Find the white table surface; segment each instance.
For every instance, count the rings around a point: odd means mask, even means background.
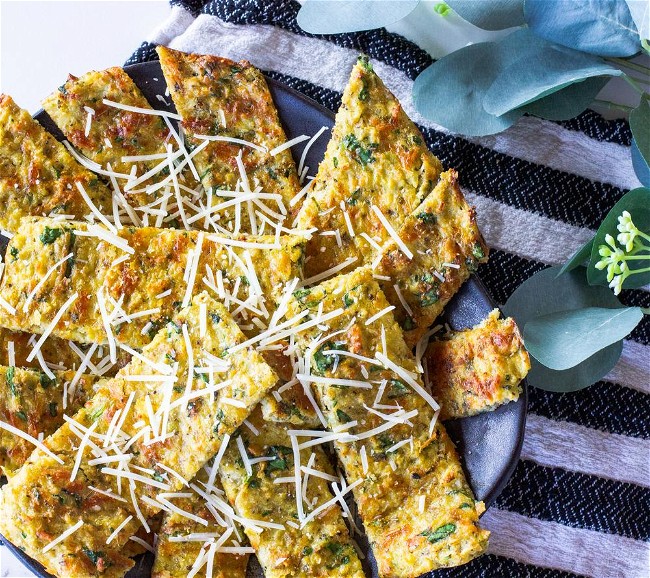
[[[170,11],[167,0],[36,1],[16,0],[1,0],[0,5],[0,91],[10,94],[20,106],[34,113],[40,108],[40,100],[63,83],[69,73],[78,75],[93,69],[100,69],[123,63],[155,27],[164,21]],[[495,40],[504,33],[487,33],[464,22],[454,15],[443,19],[433,13],[432,8],[438,0],[430,0],[422,3],[412,15],[388,29],[404,35],[430,52],[434,57],[438,58],[471,42]],[[0,546],[0,578],[31,578],[35,575],[25,568],[4,546]],[[598,96],[605,99],[627,104],[638,102],[638,98],[625,83],[614,81]],[[611,119],[621,113],[599,110]],[[641,57],[641,61],[647,66],[649,58]]]

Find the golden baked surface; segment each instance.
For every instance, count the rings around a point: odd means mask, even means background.
[[[144,520],[161,510],[159,491],[178,492],[185,484],[180,480],[192,478],[204,462],[218,450],[225,435],[233,432],[278,378],[257,353],[248,347],[230,355],[227,349],[244,340],[243,335],[222,305],[203,294],[196,297],[192,306],[182,310],[118,376],[104,383],[82,410],[44,442],[51,453],[38,449],[0,493],[0,532],[56,574],[73,578],[98,575],[119,577],[133,563],[122,555],[121,548]],[[130,455],[127,468],[132,475],[137,472],[139,484],[90,461],[107,454],[118,456]],[[48,544],[80,521],[78,530],[48,550]],[[133,516],[107,546],[107,541],[128,516]],[[113,420],[117,410],[123,412],[118,422]],[[114,495],[98,494],[91,486]],[[202,376],[209,365],[208,383]],[[83,435],[91,428],[92,439]]]
[[[434,396],[441,406],[441,419],[461,418],[492,410],[501,405],[517,400],[521,392],[521,382],[530,368],[530,361],[517,326],[513,318],[499,319],[499,311],[495,308],[483,322],[471,329],[451,332],[430,343],[423,360],[427,367],[428,379]]]
[[[76,369],[83,360],[90,349],[89,345],[67,342],[69,341],[51,335],[43,344],[40,350],[44,361],[54,366],[55,370],[62,371]],[[9,354],[9,346],[13,344],[15,366],[21,368],[42,369],[38,359],[27,360],[33,350],[33,344],[37,337],[32,334],[22,331],[14,331],[0,326],[0,365],[9,366],[11,362]],[[115,365],[105,358],[108,352],[105,347],[100,346],[95,349],[89,360],[103,377],[112,377],[117,371],[128,363],[132,357],[124,351],[118,351]]]
[[[239,236],[233,242],[244,242],[244,248],[229,244],[233,239],[222,237],[213,238],[201,232],[166,229],[128,227],[119,230],[117,242],[127,246],[130,253],[90,232],[88,224],[79,222],[55,222],[46,218],[23,221],[21,231],[10,239],[8,253],[16,257],[8,261],[0,290],[0,295],[16,309],[16,315],[0,309],[0,322],[8,328],[42,334],[62,307],[74,296],[73,301],[52,331],[55,336],[87,343],[107,343],[105,324],[98,298],[101,293],[107,316],[111,316],[112,332],[116,341],[138,348],[148,344],[155,333],[181,308],[189,288],[188,300],[207,288],[217,297],[221,298],[233,312],[240,310],[236,318],[244,328],[252,328],[251,316],[260,317],[269,309],[273,310],[283,284],[299,275],[303,254],[303,238],[294,235],[253,237]],[[193,280],[189,280],[190,269],[194,271]],[[52,267],[52,273],[43,281],[46,274]],[[38,288],[30,300],[29,295]]]
[[[391,281],[380,279],[380,285],[390,304],[395,306],[395,317],[404,331],[405,340],[411,348],[415,345],[473,271],[477,269],[478,265],[487,261],[488,249],[477,227],[474,209],[468,205],[459,188],[456,171],[450,170],[441,174],[438,184],[422,203],[406,218],[397,233],[413,255],[411,259],[407,258],[396,242],[392,239],[383,246],[375,273],[379,275],[389,277]]]
[[[278,194],[288,217],[289,202],[300,189],[296,168],[289,148],[271,156],[270,151],[286,142],[286,137],[266,82],[261,72],[246,61],[236,62],[218,56],[190,54],[159,46],[157,50],[162,68],[174,103],[182,119],[182,125],[192,144],[198,146],[206,141],[201,136],[234,138],[251,143],[258,148],[225,141],[212,141],[196,155],[195,162],[202,184],[217,189],[214,202],[227,199],[217,196],[219,188],[234,190],[240,177],[240,172],[234,159],[239,155],[249,180],[242,189],[245,194],[259,186],[265,193]],[[218,211],[227,229],[233,231],[235,209]],[[241,228],[237,232],[257,233],[256,228],[250,222],[248,210],[241,215]],[[269,204],[276,212],[282,211],[278,202]]]
[[[435,420],[436,404],[422,395],[422,383],[415,371],[415,359],[405,343],[385,297],[368,269],[359,269],[297,294],[290,308],[292,314],[306,309],[313,315],[337,314],[327,323],[328,328],[323,336],[320,328],[300,333],[298,342],[311,364],[311,372],[302,381],[311,382],[331,431],[347,431],[354,439],[333,442],[350,484],[360,483],[354,490],[355,500],[376,558],[381,577],[415,577],[434,569],[466,563],[485,550],[489,533],[477,527],[478,516],[485,510],[483,504],[474,500],[453,445],[441,424]],[[381,418],[389,411],[392,419]]]
[[[16,367],[0,366],[0,420],[13,426],[37,439],[41,432],[46,438],[64,424],[64,412],[68,415],[76,413],[93,394],[93,386],[99,378],[89,375],[81,375],[69,390],[64,384],[72,384],[76,371],[56,371],[53,378],[40,371],[23,369]],[[5,430],[0,429],[0,470],[9,478],[22,466],[34,449],[31,443]]]
[[[51,214],[70,214],[79,219],[90,213],[90,209],[79,192],[75,183],[79,182],[95,205],[104,212],[111,212],[111,193],[95,174],[81,166],[60,143],[23,109],[19,108],[10,96],[0,94],[0,207],[0,228],[17,233],[21,218],[28,216],[47,216]]]
[[[485,505],[474,497],[442,419],[472,415],[517,399],[529,363],[514,321],[499,319],[496,311],[475,328],[446,335],[426,348],[430,327],[488,251],[452,168],[444,172],[418,130],[363,56],[354,66],[325,156],[313,185],[303,186],[263,74],[247,62],[157,48],[177,114],[154,110],[124,70],[115,68],[71,78],[43,104],[77,151],[70,154],[7,97],[0,97],[0,202],[5,194],[12,231],[0,284],[0,466],[11,480],[0,491],[0,532],[58,577],[122,577],[132,565],[131,556],[152,544],[151,531],[158,533],[154,578],[204,575],[220,578],[244,578],[249,555],[255,552],[268,578],[363,577],[351,507],[361,518],[382,578],[409,578],[468,562],[486,551],[489,533],[477,525]],[[47,209],[58,195],[68,203]],[[433,384],[433,397],[423,381],[423,372]],[[45,184],[34,171],[49,173]]]
[[[151,578],[185,578],[198,562],[207,565],[211,559],[212,569],[211,578],[245,578],[250,553],[238,554],[207,549],[207,554],[202,556],[205,540],[198,539],[200,534],[211,534],[227,548],[237,543],[245,542],[245,536],[241,527],[237,522],[225,528],[216,521],[205,500],[188,488],[184,488],[182,493],[186,496],[173,499],[173,504],[184,512],[166,512],[163,517],[162,524],[159,531]],[[201,469],[193,481],[194,484],[205,484],[210,480],[205,470]],[[223,491],[218,478],[213,483],[217,491]],[[188,512],[199,520],[187,518]],[[175,541],[184,538],[189,541]]]
[[[149,103],[125,71],[117,66],[101,71],[91,71],[77,78],[71,75],[65,83],[42,102],[44,109],[55,122],[72,145],[87,157],[106,168],[109,163],[115,173],[129,174],[134,163],[121,161],[124,156],[144,155],[166,152],[164,141],[169,131],[163,119],[159,116],[119,109],[104,103],[104,99],[126,105],[153,110]],[[136,162],[137,174],[141,175],[158,164],[160,159]],[[87,118],[90,113],[93,117],[90,129],[86,135]],[[107,145],[107,138],[111,146]]]
[[[316,180],[296,219],[295,226],[301,229],[317,228],[319,232],[308,242],[304,276],[310,277],[352,258],[357,258],[346,270],[372,262],[378,252],[378,248],[391,238],[372,207],[376,206],[396,231],[435,187],[442,169],[440,162],[426,147],[421,133],[404,112],[399,102],[387,89],[373,70],[367,58],[361,57],[353,69],[336,120],[324,160],[320,164]],[[338,236],[323,234],[328,232],[338,232]],[[352,231],[346,222],[346,213],[349,218]]]
[[[248,458],[271,458],[252,465],[251,474],[247,472],[237,444],[231,441],[221,463],[222,482],[229,500],[244,518],[280,524],[285,528],[267,528],[261,534],[251,529],[246,530],[267,578],[353,577],[364,578],[361,563],[352,544],[338,504],[334,504],[299,528],[293,526],[298,519],[295,484],[280,480],[295,474],[292,444],[286,424],[265,422],[259,409],[250,416],[250,422],[259,433],[255,433],[244,427],[238,431]],[[326,480],[312,475],[309,479],[305,494],[312,507],[306,510],[307,515],[330,500],[332,496]],[[310,463],[312,469],[332,476],[334,471],[322,449],[317,447],[301,450],[301,464]]]

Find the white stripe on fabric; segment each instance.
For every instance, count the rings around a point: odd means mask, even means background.
[[[358,50],[339,47],[325,40],[301,36],[280,28],[266,25],[239,25],[223,22],[216,16],[201,14],[181,35],[170,42],[169,47],[181,50],[215,54],[236,60],[247,59],[260,68],[294,76],[322,87],[341,92],[347,83],[350,70],[359,54]],[[520,120],[516,126],[496,136],[476,138],[474,142],[508,155],[594,180],[612,184],[623,189],[639,186],[632,167],[628,148],[617,144],[598,141],[576,131],[570,131],[555,123],[528,117]],[[411,95],[413,83],[404,73],[380,61],[374,61],[373,65],[384,82],[401,102],[406,112],[416,123],[445,132],[449,132],[419,115],[413,107]],[[546,151],[542,158],[539,151]]]
[[[525,434],[521,457],[535,462],[543,466],[556,467],[643,486],[650,487],[650,440],[646,440],[612,433],[605,432],[568,422],[555,421],[529,412],[527,419]]]
[[[624,340],[623,345],[623,352],[616,366],[602,379],[627,386],[650,395],[650,380],[649,376],[650,356],[650,347],[631,340]]]
[[[582,245],[594,235],[594,231],[566,223],[510,206],[466,190],[462,190],[468,202],[476,207],[478,225],[487,243],[490,247],[549,264],[563,264]]]
[[[181,35],[194,21],[192,14],[182,7],[176,5],[172,5],[168,18],[151,34],[145,39],[148,43],[161,44],[165,45],[175,38]]]
[[[550,522],[526,517],[516,513],[491,508],[481,519],[483,526],[491,531],[488,553],[516,559],[525,563],[600,578],[643,578],[648,576],[650,571],[650,544],[620,536],[589,530],[568,527],[555,522]]]

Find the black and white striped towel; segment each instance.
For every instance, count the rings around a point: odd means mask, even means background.
[[[498,303],[503,303],[519,284],[536,271],[564,261],[591,236],[607,212],[626,191],[639,185],[630,163],[630,130],[626,121],[606,121],[591,110],[570,121],[555,123],[527,117],[503,134],[467,140],[450,134],[415,113],[410,96],[413,80],[431,61],[431,57],[416,45],[383,30],[323,37],[307,35],[295,24],[299,4],[292,0],[173,0],[170,18],[136,51],[127,64],[156,59],[155,44],[164,44],[180,50],[216,54],[237,60],[245,58],[274,77],[336,111],[352,65],[361,50],[372,57],[376,70],[421,129],[429,146],[446,166],[458,169],[464,194],[477,209],[479,224],[492,250],[491,260],[478,273]],[[639,578],[650,577],[650,319],[646,318],[625,342],[621,362],[604,380],[581,392],[562,395],[531,388],[528,419],[522,457],[508,486],[482,520],[492,532],[489,554],[463,567],[434,574],[453,578],[526,576],[556,578],[577,576]],[[623,292],[622,299],[628,305],[650,306],[650,292],[636,290]]]

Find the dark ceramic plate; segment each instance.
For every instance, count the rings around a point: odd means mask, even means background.
[[[489,506],[503,489],[513,472],[520,454],[525,424],[527,403],[526,386],[524,381],[523,392],[518,401],[501,407],[495,411],[447,423],[448,431],[456,443],[472,487],[477,497]],[[323,126],[331,127],[335,120],[332,112],[296,91],[272,79],[267,79],[285,129],[288,139],[304,134],[313,135]],[[444,318],[453,329],[460,329],[470,327],[482,321],[496,305],[476,276],[471,276],[447,307]],[[173,106],[165,106],[155,95],[164,95],[166,87],[158,61],[129,66],[125,69],[146,96],[154,108],[173,110]],[[314,174],[324,154],[328,138],[326,132],[307,153],[306,165],[310,167],[310,174]],[[5,541],[10,550],[39,577],[52,577],[39,564],[13,545]],[[128,573],[127,578],[149,578],[152,561],[152,555],[140,556],[135,567]],[[39,111],[34,117],[59,139],[62,135],[44,111]],[[248,570],[248,578],[263,577],[263,572],[253,559]],[[367,570],[369,575],[376,576],[376,570],[370,554]],[[367,550],[367,544],[362,544],[362,549]]]

